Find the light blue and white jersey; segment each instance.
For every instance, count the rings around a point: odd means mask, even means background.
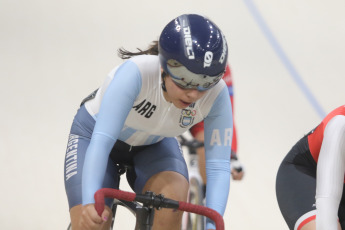
[[[128,76],[124,70],[118,75],[119,66],[112,70],[104,83],[97,92],[95,99],[89,101],[85,103],[86,109],[94,118],[97,121],[104,95],[107,90],[118,90],[120,89],[126,92],[113,92],[116,94],[129,93],[133,96],[134,101],[130,101],[132,106],[119,135],[117,138],[133,146],[154,144],[165,137],[173,137],[179,135],[187,130],[195,124],[203,120],[208,114],[214,102],[225,85],[222,81],[204,95],[205,96],[195,103],[184,109],[178,109],[171,103],[166,101],[163,95],[161,74],[159,60],[157,56],[144,55],[135,57],[125,63],[123,66],[136,70],[135,77]],[[110,87],[111,83],[115,76],[120,79],[125,78],[132,78],[132,82],[127,86],[120,80],[118,81],[118,87]],[[115,107],[121,109],[122,102],[113,98],[102,105],[109,107]]]
[[[123,141],[132,146],[149,145],[158,142],[164,138],[177,136],[188,130],[193,125],[205,119],[205,144],[208,181],[207,192],[207,205],[223,215],[225,208],[229,189],[230,173],[230,151],[232,136],[232,114],[230,100],[225,82],[221,80],[218,84],[206,92],[201,99],[184,109],[177,108],[171,103],[165,100],[163,95],[160,63],[158,56],[144,55],[133,57],[111,71],[103,84],[97,92],[95,98],[86,102],[85,107],[96,122],[91,141],[86,154],[83,176],[83,204],[94,203],[93,195],[96,190],[100,188],[106,165],[111,150],[117,139]]]

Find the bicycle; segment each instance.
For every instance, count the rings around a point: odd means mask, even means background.
[[[190,186],[188,194],[187,202],[196,205],[203,206],[205,205],[204,201],[205,195],[203,185],[203,181],[199,171],[197,149],[203,147],[204,143],[197,140],[192,137],[189,132],[187,132],[182,135],[178,136],[177,138],[181,146],[187,148],[188,158],[187,162],[189,174],[189,182]],[[206,217],[203,215],[198,215],[192,212],[184,212],[182,220],[181,230],[204,230],[206,226]],[[117,206],[121,206],[126,208],[128,210],[135,216],[136,216],[137,220],[142,218],[140,213],[143,207],[137,202],[133,201],[129,202],[125,200],[115,199],[111,208],[113,214],[112,219],[111,230],[112,230],[114,225],[115,219],[115,215]],[[128,168],[132,166],[122,165],[118,165],[118,180],[120,184],[121,175],[126,173]],[[67,230],[72,230],[69,224]]]
[[[104,208],[104,198],[106,197],[115,199],[112,206],[112,217],[111,230],[113,229],[115,222],[115,216],[118,205],[128,209],[136,219],[136,230],[150,230],[152,227],[154,215],[154,209],[167,208],[177,209],[185,212],[183,213],[193,213],[193,216],[201,216],[199,217],[207,216],[215,222],[221,222],[216,225],[217,229],[224,230],[224,222],[222,216],[217,212],[202,205],[192,204],[187,202],[177,201],[165,198],[163,195],[157,195],[151,192],[147,192],[144,194],[137,194],[116,189],[105,188],[98,190],[95,194],[95,208],[97,204],[96,210],[101,214]],[[118,165],[119,178],[125,173],[130,166],[122,165]],[[70,223],[67,230],[72,230]],[[99,201],[100,197],[103,197],[103,201]]]
[[[177,137],[181,146],[187,148],[187,152],[188,160],[187,162],[189,174],[189,181],[190,187],[187,201],[193,204],[201,205],[205,205],[204,199],[205,197],[205,191],[203,185],[204,184],[199,170],[198,157],[197,150],[203,147],[204,143],[195,139],[189,132],[185,132],[185,133]],[[191,213],[184,213],[183,215],[182,226],[181,230],[204,230],[206,223],[206,218],[202,216]],[[243,171],[243,167],[241,163],[239,163],[237,156],[231,151],[231,160],[232,168],[238,172]]]
[[[204,205],[204,198],[205,196],[203,188],[203,181],[199,171],[197,149],[203,147],[204,145],[203,143],[193,138],[189,141],[183,134],[178,137],[180,145],[187,148],[188,158],[189,158],[187,162],[188,166],[189,176],[189,192],[187,200],[190,203],[198,205]],[[206,218],[202,216],[193,214],[194,213],[189,213],[185,212],[183,215],[182,224],[181,230],[204,230],[206,223]]]
[[[224,230],[224,222],[223,218],[219,213],[214,210],[201,205],[197,205],[186,202],[173,200],[165,197],[161,194],[156,195],[152,192],[147,192],[144,194],[137,194],[130,192],[123,191],[116,189],[105,188],[98,190],[95,194],[95,207],[100,217],[103,211],[105,203],[104,198],[113,198],[121,201],[122,202],[133,202],[137,205],[136,208],[136,216],[137,222],[136,229],[141,230],[151,230],[153,222],[155,209],[167,208],[172,209],[180,210],[181,211],[194,213],[200,215],[206,216],[214,221],[216,226],[216,230]],[[138,205],[138,203],[142,203],[142,205]]]

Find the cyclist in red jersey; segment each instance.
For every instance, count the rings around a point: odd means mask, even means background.
[[[235,123],[233,121],[233,137],[231,147],[231,165],[232,169],[231,172],[233,180],[242,180],[244,173],[244,167],[238,159],[237,152],[237,136]],[[233,86],[233,81],[231,71],[228,63],[226,67],[226,71],[223,78],[228,88],[230,99],[231,99],[232,111],[234,111]],[[200,173],[204,183],[204,192],[206,189],[206,180],[205,159],[204,148],[199,148],[197,151],[199,162],[199,167]],[[204,142],[204,125],[203,121],[193,126],[190,130],[193,137],[198,140]]]
[[[345,205],[344,184],[345,162],[345,105],[337,108],[328,114],[317,127],[302,138],[289,152],[281,164],[277,174],[276,183],[276,193],[279,206],[283,216],[290,229],[299,230],[338,230],[345,229]]]

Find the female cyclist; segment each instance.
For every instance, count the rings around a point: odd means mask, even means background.
[[[345,196],[343,191],[344,185],[345,161],[345,106],[341,106],[329,113],[318,126],[302,138],[290,151],[284,159],[279,168],[276,180],[276,193],[279,206],[285,220],[290,229],[301,230],[337,230],[345,229]]]
[[[120,56],[128,60],[112,70],[101,87],[84,100],[75,117],[71,129],[65,159],[65,187],[69,203],[71,220],[73,230],[84,229],[109,229],[111,212],[110,208],[111,200],[107,201],[108,206],[99,218],[94,207],[94,192],[103,187],[117,188],[118,184],[117,166],[123,164],[130,166],[126,179],[136,193],[142,193],[149,190],[173,199],[185,201],[188,193],[188,172],[179,144],[175,136],[182,134],[194,124],[205,120],[205,148],[208,184],[206,200],[206,205],[223,215],[228,198],[230,175],[230,152],[232,136],[232,119],[231,104],[225,83],[221,80],[226,68],[228,52],[226,40],[219,28],[210,19],[194,14],[186,14],[173,19],[162,31],[158,41],[147,50],[133,53],[120,49]],[[153,229],[180,229],[182,213],[164,209],[155,213]],[[207,229],[215,229],[214,223],[208,220]]]
[[[238,159],[237,150],[237,136],[235,123],[233,118],[233,136],[231,148],[231,163],[232,167],[231,170],[232,178],[235,180],[242,180],[244,173],[244,168],[242,164]],[[204,185],[204,193],[206,190],[206,183],[205,158],[205,148],[198,148],[197,151],[199,162],[198,161],[199,169]],[[225,75],[224,73],[223,79],[227,85],[232,107],[232,113],[234,110],[233,85],[233,81],[231,71],[229,65],[227,65]],[[191,133],[194,138],[204,143],[204,122],[202,121],[193,126],[190,130]]]

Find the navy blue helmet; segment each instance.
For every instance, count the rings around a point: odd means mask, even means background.
[[[223,76],[227,63],[228,53],[228,49],[226,40],[220,29],[209,19],[203,16],[194,14],[185,14],[176,18],[167,24],[160,35],[159,42],[159,56],[161,65],[165,72],[170,75],[176,84],[183,88],[190,88],[197,89],[201,91],[209,89],[218,83]]]

